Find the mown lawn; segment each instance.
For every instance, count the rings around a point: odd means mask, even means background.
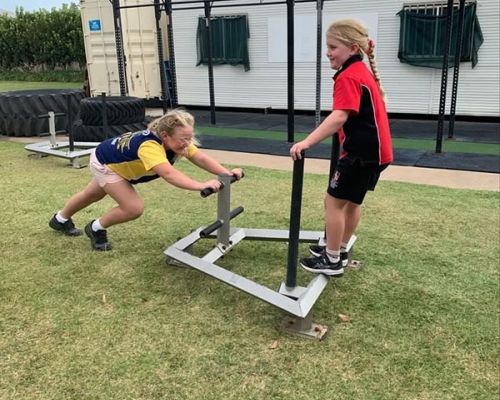
[[[63,160],[51,157],[29,159],[21,144],[0,141],[0,188],[2,195],[0,287],[0,398],[29,400],[136,399],[261,399],[458,400],[497,400],[499,389],[499,194],[495,192],[445,189],[436,187],[381,181],[375,193],[368,195],[353,257],[364,262],[364,269],[347,271],[343,278],[332,280],[314,307],[314,321],[328,325],[331,332],[323,342],[314,342],[280,332],[277,328],[284,315],[279,310],[197,272],[165,264],[163,252],[167,246],[194,229],[215,220],[216,197],[202,199],[198,193],[182,191],[158,181],[137,188],[146,201],[146,212],[140,219],[108,230],[115,247],[110,253],[92,252],[86,237],[68,238],[51,231],[46,223],[67,197],[87,184],[89,171],[68,168]],[[291,173],[247,167],[245,179],[233,186],[233,206],[243,205],[246,211],[234,220],[234,226],[288,229]],[[219,264],[275,289],[284,278],[287,253],[286,243],[242,242]],[[301,229],[321,230],[325,176],[305,174]],[[113,204],[107,199],[76,215],[75,222],[81,227]],[[207,175],[182,161],[178,168],[200,179]],[[306,285],[311,276],[298,270],[299,284]],[[349,315],[351,322],[342,322],[338,314]],[[305,254],[307,245],[302,243],[300,252]]]
[[[22,90],[52,89],[80,89],[83,87],[83,83],[67,82],[37,82],[15,81],[0,81],[0,93],[3,92]]]

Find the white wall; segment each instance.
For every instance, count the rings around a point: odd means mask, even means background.
[[[281,53],[277,54],[275,37],[281,35],[286,26],[269,26],[269,21],[281,20],[286,25],[286,5],[244,6],[245,0],[234,1],[242,6],[212,9],[212,15],[248,14],[250,32],[249,47],[250,71],[244,73],[243,66],[214,65],[215,97],[217,106],[286,109],[287,103],[286,62],[278,62],[286,52],[286,37]],[[398,113],[437,114],[439,109],[441,70],[412,66],[400,63],[397,57],[399,34],[399,17],[395,14],[402,8],[403,0],[350,0],[328,1],[324,3],[325,28],[331,18],[351,16],[365,20],[377,44],[376,50],[383,83],[387,93],[389,112]],[[499,116],[500,92],[500,8],[497,0],[483,0],[478,3],[478,16],[484,36],[484,42],[479,51],[479,62],[473,70],[470,63],[461,63],[456,112],[460,115]],[[208,75],[206,66],[196,66],[196,31],[198,17],[203,15],[203,10],[178,11],[173,13],[174,40],[179,103],[190,105],[209,105]],[[315,52],[315,38],[309,37],[307,32],[315,33],[316,6],[314,2],[297,4],[294,9],[296,16],[295,108],[313,110],[315,106],[315,61],[306,61]],[[331,105],[332,71],[324,61],[322,67],[322,109],[328,110]],[[450,98],[453,69],[449,69],[448,99]],[[313,27],[303,27],[305,20],[313,21]],[[314,47],[309,53],[303,43],[311,43]],[[270,38],[270,29],[274,34]]]

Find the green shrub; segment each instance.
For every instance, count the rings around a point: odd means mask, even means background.
[[[63,5],[61,9],[54,8],[50,11],[41,9],[29,13],[22,8],[18,8],[14,17],[0,14],[0,69],[19,69],[26,71],[53,70],[59,68],[67,69],[74,66],[80,67],[85,64],[85,57],[83,35],[80,12],[79,8],[75,4]]]

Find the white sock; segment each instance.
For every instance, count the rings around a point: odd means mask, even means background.
[[[340,261],[340,251],[336,250],[338,251],[331,250],[327,248],[326,250],[326,254],[331,263],[336,263]]]
[[[92,229],[95,233],[96,232],[99,230],[105,230],[104,226],[103,228],[102,226],[99,219],[97,219],[93,221],[92,225]]]
[[[66,223],[64,222],[68,221],[68,219],[61,216],[60,211],[55,215],[56,220],[61,223]]]

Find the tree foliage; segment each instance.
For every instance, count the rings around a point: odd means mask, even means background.
[[[42,69],[66,68],[77,62],[81,67],[85,62],[85,57],[82,24],[79,8],[74,4],[64,5],[59,9],[53,9],[49,11],[41,9],[37,11],[27,12],[22,8],[18,8],[14,16],[0,15],[0,69],[21,69],[25,70]]]

